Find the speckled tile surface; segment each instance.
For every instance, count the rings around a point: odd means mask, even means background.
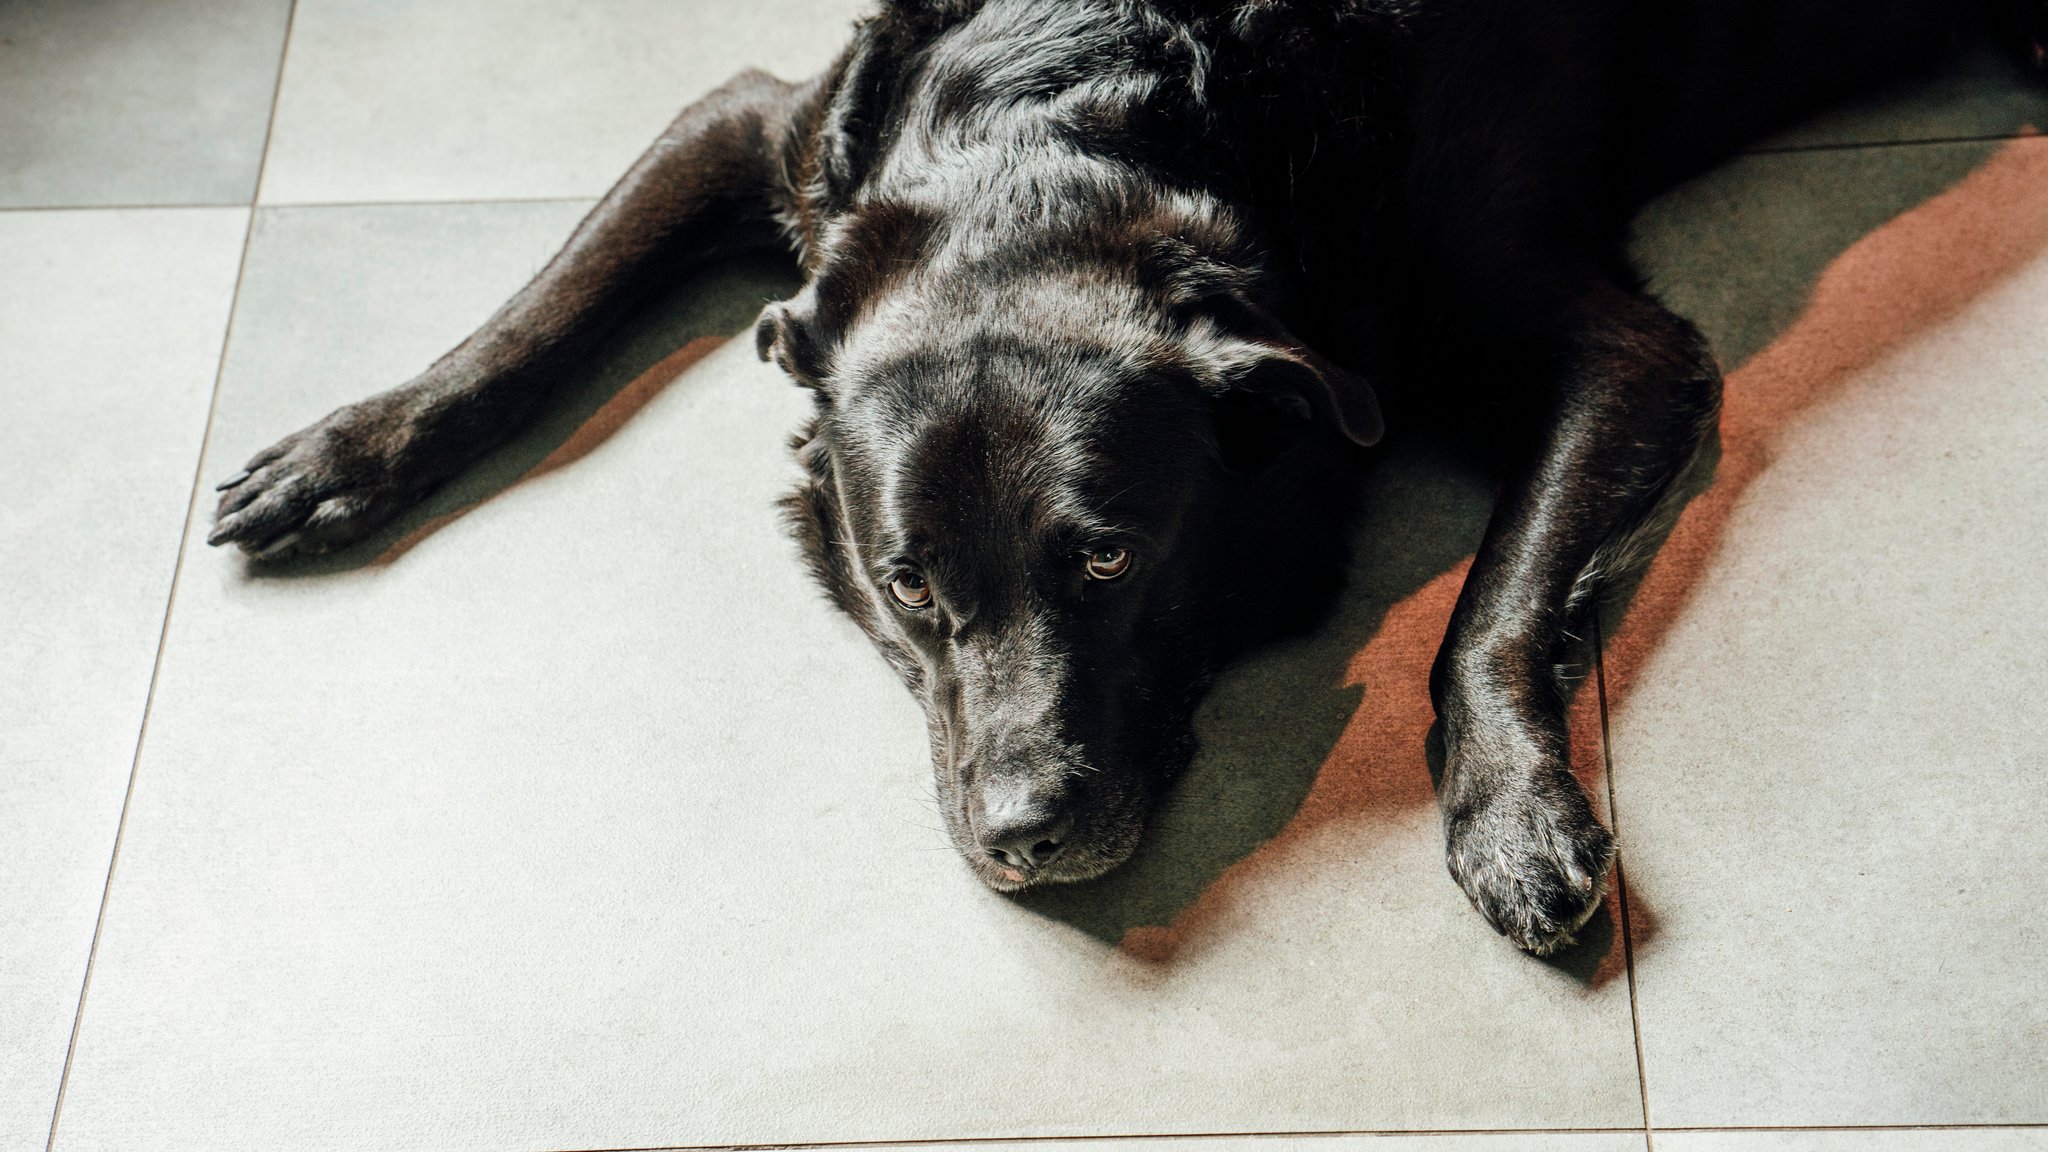
[[[247,204],[255,189],[291,3],[287,0],[13,0],[0,6],[0,206]]]
[[[873,6],[865,0],[758,0],[745,4],[679,3],[663,0],[420,0],[395,4],[299,0],[262,197],[268,203],[441,200],[595,196],[601,194],[687,104],[749,66],[797,81],[823,69],[848,40],[854,19]]]
[[[1577,758],[1604,808],[1610,754],[1629,889],[1558,964],[1527,960],[1483,927],[1444,872],[1426,767],[1426,672],[1485,513],[1490,486],[1420,439],[1397,437],[1375,474],[1345,605],[1319,634],[1248,661],[1203,708],[1204,755],[1134,863],[1102,884],[1008,901],[977,888],[932,825],[921,719],[868,645],[809,588],[773,513],[803,398],[731,337],[793,282],[771,267],[727,267],[652,308],[570,381],[562,410],[358,552],[280,573],[201,547],[206,520],[181,521],[202,442],[209,476],[339,403],[402,380],[487,315],[685,102],[749,65],[797,78],[826,63],[863,5],[846,0],[713,3],[113,1],[0,5],[0,389],[7,398],[7,648],[0,726],[0,1151],[42,1149],[64,1083],[54,1148],[585,1149],[792,1142],[1010,1140],[1004,1147],[1599,1152],[1898,1152],[2041,1147],[2048,1034],[2034,896],[2045,881],[2040,664],[2048,155],[2048,100],[1983,53],[1805,124],[1651,205],[1637,231],[1654,289],[1706,330],[1732,374],[1717,468],[1646,581],[1606,619],[1608,746],[1594,690],[1576,700]],[[145,707],[148,719],[113,882],[100,902]],[[7,205],[230,204],[166,212],[5,210]],[[66,1050],[96,921],[104,924],[66,1080]]]
[[[246,227],[246,208],[148,211],[0,213],[0,430],[0,573],[0,928],[0,1149],[41,1148],[48,1132],[145,705]]]
[[[1641,1117],[1626,985],[1611,928],[1557,966],[1532,962],[1491,934],[1445,875],[1424,757],[1426,672],[1485,493],[1417,452],[1382,469],[1388,519],[1362,529],[1384,543],[1330,634],[1254,661],[1207,709],[1210,752],[1162,823],[1181,828],[1111,884],[1015,903],[980,890],[929,824],[925,737],[914,705],[858,634],[806,582],[771,505],[792,474],[782,441],[808,401],[740,342],[702,339],[678,360],[660,348],[737,329],[785,282],[739,276],[657,324],[607,369],[637,412],[606,438],[570,421],[484,469],[523,482],[350,568],[261,576],[235,555],[195,548],[187,564],[60,1133],[67,1149],[206,1140],[210,1147],[603,1147],[1120,1133],[1627,1126]],[[269,211],[258,222],[211,444],[210,474],[465,332],[574,221],[572,206],[513,205]],[[991,1054],[1031,1047],[1029,1072]]]
[[[1785,217],[1853,218],[1885,169],[1921,174],[1890,183],[1916,200],[1880,224],[1802,230],[1821,250],[1797,261],[1813,274],[1775,335],[1728,325],[1718,335],[1750,352],[1731,372],[1716,485],[1689,508],[1607,651],[1619,818],[1630,847],[1640,1019],[1653,1122],[1673,1125],[2048,1122],[2048,987],[2039,978],[2048,940],[2031,908],[2048,870],[2037,814],[2048,801],[2048,709],[2041,663],[2048,546],[2039,511],[2048,499],[2048,140],[2001,145],[1886,152],[1881,164],[1829,155],[1759,158],[1712,177],[1696,201],[1779,206]],[[1650,236],[1674,282],[1784,293],[1746,270],[1779,243],[1763,212],[1726,214],[1681,245],[1676,217]]]

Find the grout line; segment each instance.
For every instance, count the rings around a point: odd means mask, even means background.
[[[215,418],[225,366],[246,273],[257,213],[253,202],[242,206],[248,213],[237,270],[200,443],[194,461],[192,479],[150,677],[100,901],[44,1150],[53,1151],[70,1080],[80,1031],[94,972],[142,755],[164,659],[164,653],[193,520],[202,493],[206,450]],[[293,0],[288,18],[259,166],[258,188],[267,162],[270,137],[298,0]]]
[[[825,1142],[627,1146],[551,1150],[555,1152],[746,1152],[778,1150],[828,1149],[946,1148],[1014,1144],[1055,1145],[1141,1141],[1191,1141],[1283,1139],[1335,1139],[1353,1137],[1406,1137],[1512,1135],[1624,1135],[1640,1131],[1631,1127],[1568,1127],[1556,1128],[1359,1129],[1239,1131],[1180,1133],[1120,1133],[1085,1135],[964,1137]]]
[[[1330,1139],[1352,1137],[1407,1137],[1511,1135],[1616,1135],[1644,1132],[1639,1128],[1586,1127],[1578,1128],[1463,1128],[1290,1130],[1182,1133],[1130,1133],[1072,1136],[1010,1136],[819,1142],[646,1145],[559,1149],[552,1152],[753,1152],[757,1150],[944,1148],[1011,1144],[1066,1145],[1122,1141],[1211,1141],[1233,1139]],[[1666,1128],[1661,1131],[1689,1133],[1743,1132],[1864,1132],[2045,1130],[2048,1123],[1812,1125],[1691,1126]]]
[[[30,205],[0,205],[0,213],[204,209],[249,206],[265,209],[463,206],[462,205],[592,203],[603,196],[601,192],[580,195],[514,195],[500,197],[365,199],[364,200],[265,200],[259,191],[264,169],[267,168],[268,137],[266,136],[266,164],[259,167],[259,189],[252,201],[206,202],[31,204]],[[2041,139],[2044,134],[2026,131],[1896,140],[1822,142],[1809,144],[1746,147],[1733,156],[1765,156],[1983,143]]]
[[[602,198],[602,193],[577,196],[521,196],[432,199],[272,201],[258,199],[256,206],[264,210],[289,209],[420,207],[512,204],[570,204],[593,203]]]
[[[1977,134],[1902,140],[1847,142],[1827,142],[1745,148],[1740,155],[1780,155],[1872,149],[1890,149],[1926,146],[1997,142],[2038,138],[2041,133],[2023,130],[2007,133]]]
[[[273,142],[278,111],[282,101],[283,88],[296,21],[298,0],[291,0],[274,83],[272,97],[258,169],[249,197],[253,220],[255,208],[262,203],[262,193],[268,173],[269,150]]]
[[[100,204],[0,206],[0,214],[62,213],[100,211],[153,211],[240,208],[259,209],[387,208],[516,204],[572,204],[595,203],[602,195],[581,196],[521,196],[437,199],[333,201],[260,201],[161,203],[118,203]]]
[[[267,134],[265,163],[259,166],[259,189],[252,201],[156,202],[0,205],[0,214],[90,211],[198,209],[232,207],[283,208],[338,208],[427,207],[443,205],[536,204],[593,202],[601,197],[601,192],[577,195],[521,195],[494,197],[414,198],[344,200],[269,200],[261,197],[260,184],[267,166]],[[2033,131],[1911,139],[1834,142],[1750,147],[1738,151],[1735,156],[1766,156],[2014,141],[2043,139],[2043,133]]]
[[[2048,1130],[2048,1122],[2013,1122],[2009,1123],[1850,1124],[1712,1126],[1674,1126],[1661,1129],[1667,1132],[1696,1133],[1739,1132],[1888,1132],[1943,1131],[1971,1132],[1978,1131],[2035,1131]]]
[[[1604,664],[1604,627],[1596,608],[1592,615],[1596,681],[1609,816],[1617,846],[1615,868],[1626,976],[1628,984],[1632,1028],[1639,1084],[1646,1152],[1654,1152],[1655,1145],[1640,1021],[1640,1011],[1625,870],[1620,847],[1621,840]]]
[[[98,211],[139,211],[193,210],[252,207],[252,201],[210,202],[147,203],[94,203],[31,205],[0,205],[0,214],[64,213]]]

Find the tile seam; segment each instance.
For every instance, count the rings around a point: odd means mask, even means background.
[[[560,1148],[549,1152],[769,1152],[775,1150],[887,1148],[1009,1144],[1081,1144],[1090,1142],[1306,1138],[1327,1139],[1364,1136],[1391,1137],[1554,1135],[1625,1135],[1642,1133],[1639,1127],[1485,1127],[1463,1128],[1275,1130],[1185,1133],[1119,1133],[1073,1136],[1007,1136],[807,1142],[642,1145]],[[2048,1129],[2048,1122],[1935,1124],[1674,1126],[1657,1129],[1662,1132],[1695,1133],[1737,1132],[2024,1131]]]
[[[54,1150],[103,933],[112,885],[116,875],[144,745],[146,740],[194,516],[202,489],[206,452],[216,414],[222,379],[235,325],[257,215],[253,188],[250,202],[238,206],[247,212],[234,283],[216,357],[216,368],[190,483],[150,675],[133,746],[129,771],[73,1019],[44,1147],[46,1152]],[[256,186],[260,188],[263,168],[267,165],[268,151],[297,5],[293,0],[287,20],[263,143]]]
[[[889,1139],[862,1141],[603,1146],[553,1149],[548,1152],[770,1152],[774,1150],[889,1148],[1011,1144],[1077,1144],[1094,1142],[1253,1139],[1334,1139],[1359,1136],[1398,1137],[1516,1135],[1632,1135],[1641,1132],[1638,1127],[1481,1127],[1469,1128],[1257,1130],[1183,1133],[1132,1132],[1085,1135],[1013,1136]]]
[[[1635,969],[1627,883],[1621,845],[1621,825],[1619,819],[1604,663],[1604,625],[1595,609],[1592,622],[1596,690],[1600,725],[1600,737],[1610,822],[1617,846],[1615,865],[1616,889],[1621,927],[1625,974],[1628,983],[1631,1027],[1636,1063],[1646,1152],[1654,1152],[1655,1145],[1641,1028],[1637,976]]]
[[[2044,138],[2040,132],[2016,131],[2007,133],[1967,134],[1906,140],[1838,142],[1822,142],[1745,148],[1737,155],[1758,156],[1791,155],[1872,149],[1887,149],[1979,143],[1990,143]]]
[[[1985,1131],[2031,1131],[2048,1130],[2048,1121],[2040,1122],[1927,1123],[1921,1124],[1819,1124],[1797,1125],[1676,1125],[1659,1128],[1660,1132],[1695,1133],[1740,1132],[1897,1132],[1942,1131],[1972,1132]]]
[[[602,197],[602,192],[570,194],[323,200],[275,200],[258,197],[252,201],[203,201],[96,203],[89,202],[13,205],[0,205],[0,213],[196,209],[255,206],[262,208],[320,208],[421,207],[444,205],[536,204],[593,202]],[[1741,150],[1737,155],[1776,156],[1827,152],[1941,146],[1974,143],[1991,143],[2048,138],[2041,133],[2015,132],[1899,140],[1873,140],[1752,147]]]
[[[358,208],[464,206],[507,204],[593,204],[602,198],[603,192],[583,195],[472,197],[397,199],[328,200],[258,200],[255,205],[262,210],[290,209]]]
[[[507,204],[595,204],[602,195],[501,197],[340,201],[238,201],[163,203],[128,203],[0,206],[0,215],[15,214],[209,210],[251,208],[264,211],[273,210],[436,207],[441,206],[485,206]]]
[[[0,213],[208,209],[255,206],[262,209],[412,207],[508,204],[543,204],[596,202],[602,192],[574,194],[335,200],[269,200],[258,195],[253,201],[197,201],[113,203],[69,203],[0,205]],[[2048,139],[2048,135],[2035,132],[2015,132],[1899,140],[1873,140],[1752,147],[1740,150],[1735,156],[1784,156],[1829,152],[1941,146]]]
[[[229,208],[250,208],[253,202],[248,200],[234,201],[204,201],[152,203],[91,203],[32,205],[0,205],[0,214],[71,213],[103,211],[149,211],[214,210]]]

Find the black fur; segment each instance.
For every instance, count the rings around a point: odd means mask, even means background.
[[[978,876],[999,889],[1095,877],[1128,857],[1154,804],[1190,759],[1192,707],[1219,669],[1250,645],[1311,625],[1338,585],[1350,471],[1387,422],[1438,418],[1489,431],[1508,465],[1499,507],[1462,594],[1432,680],[1446,753],[1440,788],[1450,869],[1484,916],[1521,946],[1542,953],[1563,944],[1597,905],[1612,845],[1567,767],[1564,699],[1551,669],[1589,587],[1640,551],[1628,545],[1713,425],[1720,375],[1697,332],[1640,291],[1620,241],[1640,198],[1793,116],[1938,55],[1959,19],[1949,0],[1676,0],[1663,4],[1481,0],[900,0],[866,22],[828,73],[799,87],[751,73],[690,108],[589,217],[554,263],[476,335],[409,385],[348,408],[265,452],[226,485],[213,537],[270,558],[355,540],[529,418],[554,367],[582,353],[630,302],[720,249],[784,242],[802,264],[804,290],[761,315],[758,348],[815,394],[816,414],[794,443],[807,480],[786,507],[816,575],[887,656],[925,707],[947,829]],[[2043,0],[1997,0],[1994,14],[2023,61],[2037,61]]]

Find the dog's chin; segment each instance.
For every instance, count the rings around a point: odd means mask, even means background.
[[[1023,872],[998,865],[981,863],[968,856],[970,868],[985,885],[999,893],[1014,894],[1033,889],[1086,882],[1106,874],[1122,864],[1122,860],[1101,860],[1079,861],[1071,865],[1062,860],[1047,868]]]

